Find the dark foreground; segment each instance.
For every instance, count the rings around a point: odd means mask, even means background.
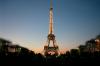
[[[4,64],[2,65],[8,64],[13,65],[14,63],[14,65],[18,64],[18,65],[22,64],[35,65],[35,64],[40,65],[40,64],[43,65],[55,65],[53,64],[62,65],[88,65],[86,64],[93,65],[100,65],[100,52],[95,53],[97,52],[93,53],[83,53],[79,54],[75,53],[71,54],[68,52],[65,54],[63,54],[58,56],[52,55],[54,56],[49,55],[46,57],[42,56],[44,55],[38,54],[31,54],[33,53],[29,54],[18,54],[18,55],[14,53],[9,54],[11,53],[8,54],[8,55],[3,54],[5,55],[2,54],[0,57],[0,64]]]

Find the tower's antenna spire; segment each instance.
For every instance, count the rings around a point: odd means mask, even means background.
[[[49,19],[50,17],[49,26],[49,34],[52,34],[53,32],[53,9],[52,4],[52,0],[50,0],[50,10]]]
[[[50,0],[50,8],[52,8],[52,0]]]

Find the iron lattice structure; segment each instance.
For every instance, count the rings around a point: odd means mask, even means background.
[[[56,55],[60,54],[58,52],[59,48],[56,42],[54,33],[52,32],[54,32],[53,27],[53,13],[52,0],[50,4],[50,8],[49,19],[50,19],[49,24],[49,33],[47,37],[47,43],[44,47],[44,54],[45,56],[49,54],[51,52],[52,52]],[[52,46],[49,45],[53,44],[52,45]]]

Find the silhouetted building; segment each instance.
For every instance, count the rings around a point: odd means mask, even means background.
[[[97,39],[95,40],[96,44],[96,49],[94,50],[99,51],[100,51],[100,39]]]
[[[0,39],[0,51],[2,52],[3,51],[7,51],[7,47],[6,49],[7,45],[11,45],[13,43],[11,41],[1,38]]]
[[[96,47],[96,44],[95,39],[92,39],[86,42],[86,51],[91,52],[95,52],[96,50],[95,51]]]
[[[79,48],[80,53],[85,52],[86,52],[85,48],[87,47],[85,45],[81,45],[77,48]]]
[[[81,53],[82,52],[88,52],[92,53],[100,51],[100,40],[98,39],[93,39],[86,41],[85,45],[81,45],[78,47]]]
[[[71,49],[70,52],[71,55],[78,56],[79,54],[79,50],[77,49]]]
[[[16,52],[20,52],[21,51],[21,47],[18,45],[8,45],[7,49],[8,47],[8,52],[12,52],[12,53]]]

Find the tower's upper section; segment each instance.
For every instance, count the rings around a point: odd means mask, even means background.
[[[52,4],[52,0],[50,0],[50,7],[49,20],[49,34],[53,34],[53,9]]]
[[[53,9],[53,5],[52,0],[50,0],[50,9],[52,10]]]

